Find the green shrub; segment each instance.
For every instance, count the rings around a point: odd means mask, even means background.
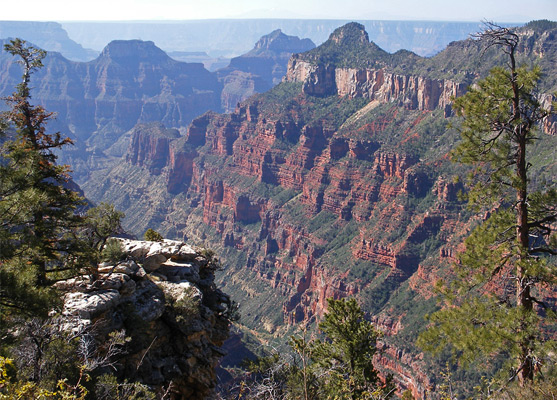
[[[149,387],[138,382],[131,382],[125,381],[121,384],[114,375],[104,374],[99,377],[95,387],[95,398],[101,400],[140,400],[138,399],[147,400],[154,400],[156,397]]]
[[[144,236],[144,240],[149,241],[162,242],[164,239],[162,235],[156,231],[150,228],[145,232]]]
[[[185,290],[184,296],[178,300],[171,303],[172,307],[176,313],[176,322],[187,323],[191,322],[195,318],[199,316],[200,310],[200,299],[197,295],[197,291],[194,287],[190,287]]]
[[[122,247],[122,243],[117,239],[109,239],[106,244],[102,251],[101,256],[102,261],[112,263],[116,263],[120,261],[124,258],[125,254]]]

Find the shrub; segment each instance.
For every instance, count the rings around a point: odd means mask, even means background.
[[[149,241],[162,242],[164,239],[162,235],[156,231],[150,228],[145,232],[144,236],[144,240]]]
[[[109,239],[106,244],[101,253],[101,257],[104,262],[116,263],[124,258],[125,254],[123,250],[122,245],[120,241],[116,239]]]

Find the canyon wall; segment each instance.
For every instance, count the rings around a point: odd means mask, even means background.
[[[446,110],[446,116],[450,115],[452,99],[462,95],[466,92],[467,85],[449,80],[439,80],[415,76],[401,75],[389,72],[386,68],[378,69],[367,69],[341,68],[324,65],[317,65],[293,57],[289,62],[285,82],[302,82],[304,92],[310,95],[329,95],[336,94],[343,97],[362,97],[384,103],[397,102],[408,109],[426,111],[432,111],[438,108]]]
[[[337,32],[323,48],[291,58],[285,81],[268,92],[242,101],[231,114],[207,113],[193,120],[181,138],[158,140],[164,128],[149,132],[141,129],[130,133],[130,146],[123,162],[101,175],[95,175],[83,188],[93,200],[106,199],[132,211],[126,222],[129,229],[140,234],[151,226],[171,237],[211,244],[228,263],[218,283],[241,304],[243,328],[257,332],[264,341],[280,340],[300,326],[314,326],[326,310],[326,298],[355,297],[385,335],[375,363],[383,374],[392,373],[401,390],[409,389],[420,399],[438,383],[425,357],[413,345],[417,332],[425,326],[424,316],[435,309],[434,283],[448,275],[463,240],[475,222],[458,195],[464,186],[452,177],[466,175],[466,167],[450,164],[449,153],[459,139],[457,130],[450,128],[452,97],[464,94],[466,87],[460,78],[473,76],[473,70],[449,79],[416,74],[395,72],[390,56],[368,43],[362,28],[355,23]],[[345,40],[365,47],[376,58],[374,66],[348,65],[348,61],[334,52]],[[453,43],[451,52],[475,54],[474,42]],[[543,148],[550,149],[556,136],[540,135]],[[337,60],[337,64],[312,61],[312,57]],[[446,73],[446,63],[438,62],[438,77]],[[415,55],[405,53],[400,56],[418,65]],[[554,175],[554,164],[548,164],[544,173]],[[333,49],[334,59],[324,50]]]

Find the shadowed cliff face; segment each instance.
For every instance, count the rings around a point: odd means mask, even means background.
[[[76,148],[64,155],[62,161],[72,163],[77,181],[84,179],[95,151],[102,153],[124,133],[140,122],[161,122],[170,127],[187,125],[193,118],[209,110],[220,110],[220,93],[222,89],[215,75],[205,70],[201,64],[191,64],[174,61],[151,42],[134,41],[114,41],[108,45],[96,60],[86,63],[70,62],[57,53],[50,53],[44,61],[45,67],[36,72],[33,78],[33,99],[58,116],[49,127],[66,133],[76,139]],[[14,58],[3,52],[0,56],[0,94],[9,95],[20,79],[21,71]]]
[[[92,200],[113,200],[119,208],[128,210],[127,228],[139,233],[152,226],[171,237],[212,243],[229,266],[219,282],[242,306],[242,324],[278,339],[299,325],[313,324],[324,314],[327,298],[355,296],[385,335],[375,363],[385,372],[393,372],[400,388],[410,388],[418,397],[436,383],[428,363],[412,344],[418,330],[425,325],[423,317],[436,307],[432,287],[454,261],[462,239],[475,222],[457,195],[464,188],[451,177],[467,173],[461,166],[451,165],[448,155],[459,134],[447,124],[454,120],[450,111],[451,97],[463,94],[466,80],[479,75],[464,65],[451,76],[445,63],[421,60],[412,54],[390,55],[371,45],[359,27],[351,24],[348,31],[338,30],[324,46],[290,59],[287,81],[266,93],[249,98],[228,115],[208,113],[194,120],[183,137],[169,140],[162,148],[156,139],[140,139],[142,128],[133,131],[127,160],[101,176],[94,176],[83,188]],[[555,136],[544,135],[534,151],[539,151],[540,159],[550,159],[550,150],[557,144]],[[451,52],[459,52],[464,60],[476,54],[478,44],[467,42],[452,45]],[[369,46],[368,52],[376,59],[348,63],[353,43],[357,48]],[[555,180],[555,165],[548,162],[539,166],[539,179]],[[161,151],[169,153],[158,176],[147,166],[163,158]],[[164,129],[160,127],[148,134],[157,139]],[[407,73],[403,73],[399,62],[407,63]]]

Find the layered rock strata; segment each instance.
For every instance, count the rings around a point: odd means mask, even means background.
[[[289,62],[285,82],[303,82],[303,92],[312,95],[329,95],[336,94],[343,97],[362,97],[385,103],[397,101],[406,108],[411,110],[432,111],[438,108],[444,109],[449,116],[452,99],[464,94],[468,85],[448,80],[427,78],[419,76],[403,75],[389,72],[387,68],[373,69],[341,68],[320,64],[315,64],[293,57]]]

